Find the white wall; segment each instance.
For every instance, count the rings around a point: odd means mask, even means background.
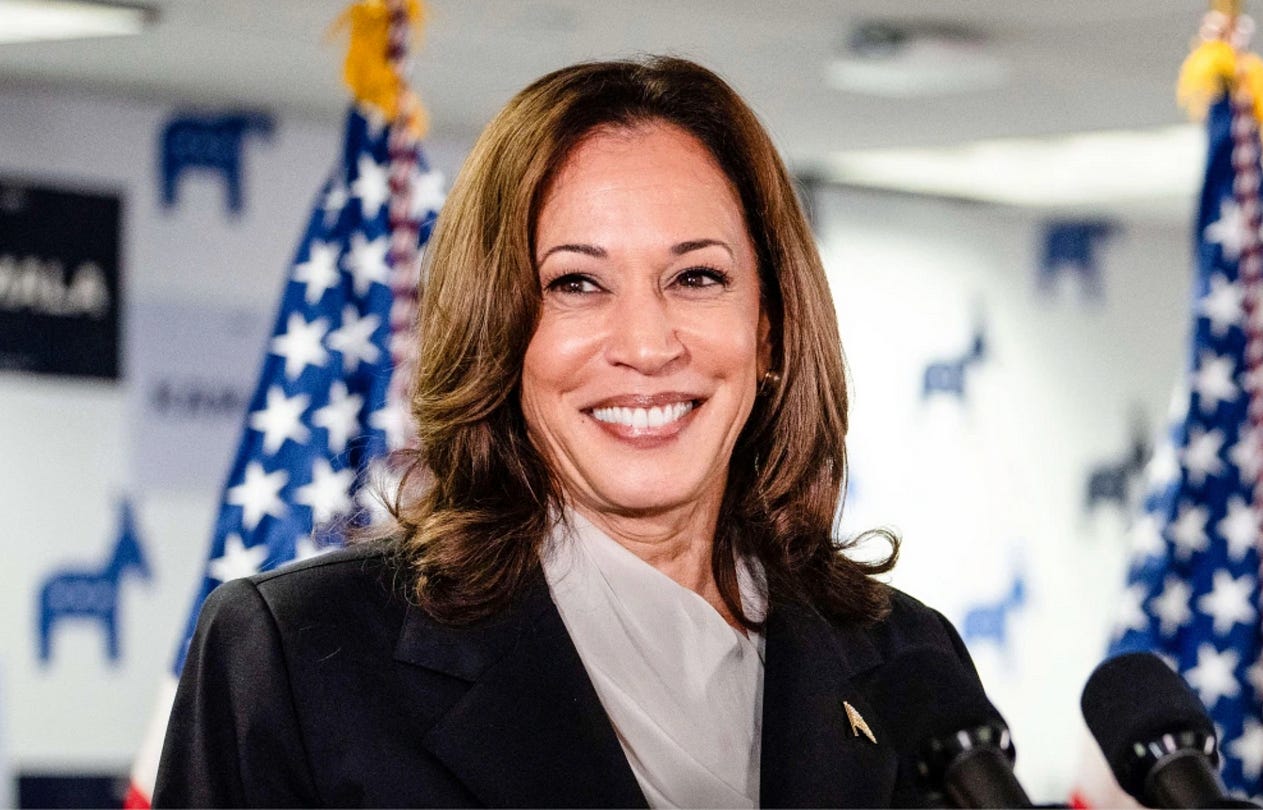
[[[1077,754],[1077,690],[1102,651],[1122,573],[1124,517],[1107,511],[1088,519],[1081,507],[1086,467],[1126,449],[1130,405],[1141,403],[1156,428],[1182,360],[1189,267],[1184,229],[1129,224],[1101,250],[1106,299],[1088,308],[1070,294],[1049,302],[1034,293],[1038,222],[1026,213],[895,196],[826,190],[818,200],[818,223],[854,381],[852,457],[856,488],[844,522],[850,528],[894,524],[904,535],[904,561],[892,580],[960,622],[971,605],[998,596],[1017,565],[1027,573],[1027,606],[1012,614],[1011,659],[984,644],[974,651],[985,680],[1016,732],[1022,776],[1038,798],[1064,798]],[[20,768],[125,769],[142,734],[160,676],[168,668],[209,537],[219,483],[179,491],[133,492],[156,579],[123,586],[123,659],[109,667],[94,629],[64,627],[51,666],[40,668],[35,651],[36,596],[41,579],[60,566],[97,563],[114,538],[114,501],[136,481],[129,383],[89,383],[8,373],[0,376],[0,547],[6,552],[0,591],[0,693],[4,747]],[[115,189],[124,195],[123,290],[129,312],[154,304],[244,312],[251,329],[265,330],[312,196],[338,153],[339,124],[281,119],[271,142],[248,141],[246,216],[228,217],[217,181],[185,178],[179,209],[169,214],[158,207],[156,137],[170,107],[90,97],[0,90],[0,172],[63,186]],[[970,378],[966,404],[918,399],[923,364],[964,348],[976,309],[986,315],[990,355]],[[439,132],[430,155],[450,178],[464,145],[443,141]],[[241,358],[240,384],[250,386],[260,356]]]

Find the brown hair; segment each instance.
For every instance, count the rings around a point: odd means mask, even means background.
[[[394,501],[398,550],[416,576],[414,597],[434,618],[453,623],[473,621],[503,609],[539,571],[538,550],[563,497],[544,458],[529,441],[519,399],[523,358],[537,322],[541,291],[533,257],[535,221],[549,182],[576,145],[595,130],[663,122],[679,127],[703,143],[737,189],[757,255],[764,304],[772,329],[772,364],[782,382],[761,392],[735,446],[713,546],[712,567],[721,596],[732,614],[750,627],[758,627],[742,611],[733,564],[738,555],[753,555],[763,563],[772,598],[810,604],[830,616],[875,621],[888,609],[888,589],[872,577],[893,568],[899,541],[888,533],[892,552],[877,563],[851,560],[832,532],[846,477],[847,388],[836,318],[819,254],[785,167],[756,115],[722,79],[703,67],[679,58],[651,57],[644,60],[584,63],[549,73],[515,96],[482,133],[453,186],[425,255],[419,360],[411,404],[421,439]]]

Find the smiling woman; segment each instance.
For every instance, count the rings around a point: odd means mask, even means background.
[[[903,805],[927,800],[913,758],[892,731],[933,706],[933,683],[919,688],[929,705],[876,706],[867,699],[874,682],[909,677],[895,659],[906,650],[938,649],[972,689],[978,681],[957,634],[940,615],[873,578],[893,567],[898,545],[876,563],[854,560],[833,530],[845,479],[846,389],[837,325],[821,263],[785,167],[753,113],[719,77],[685,59],[580,64],[545,76],[517,95],[483,133],[454,186],[427,253],[414,409],[420,440],[394,499],[395,522],[382,538],[313,561],[221,587],[205,604],[170,723],[155,799],[158,805],[597,806],[706,807]]]

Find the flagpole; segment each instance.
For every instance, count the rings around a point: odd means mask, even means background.
[[[1212,11],[1216,11],[1232,18],[1239,16],[1244,13],[1244,0],[1211,0],[1210,6]]]
[[[390,219],[391,239],[391,284],[394,303],[391,310],[389,347],[394,369],[388,392],[388,405],[402,425],[412,425],[408,399],[418,347],[412,338],[418,311],[419,257],[419,232],[421,223],[413,211],[413,189],[418,167],[418,143],[425,133],[424,113],[408,82],[411,59],[410,45],[415,26],[423,12],[417,0],[389,0],[389,36],[388,59],[397,79],[398,95],[395,116],[389,138]],[[405,446],[413,442],[416,430],[405,430]]]

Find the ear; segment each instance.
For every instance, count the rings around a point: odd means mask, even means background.
[[[763,375],[771,369],[772,359],[772,350],[771,325],[765,308],[760,306],[758,329],[758,342],[756,360],[756,369],[758,378],[762,379]]]

